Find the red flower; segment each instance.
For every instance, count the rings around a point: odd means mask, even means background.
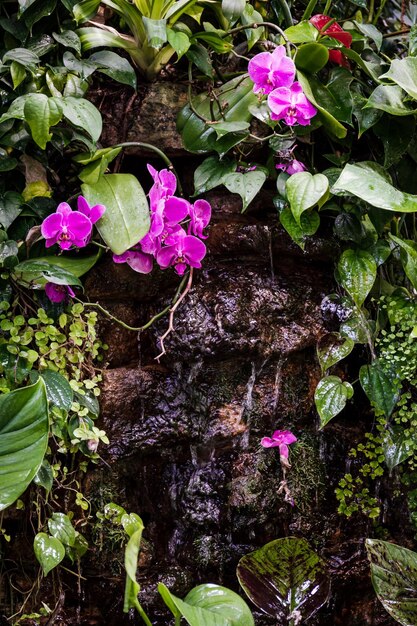
[[[352,35],[344,30],[336,23],[334,23],[323,31],[321,34],[335,39],[342,43],[347,48],[351,48],[352,39]],[[340,50],[329,50],[329,60],[349,69],[349,62]],[[319,14],[312,17],[309,21],[321,32],[326,25],[333,19],[326,15]]]

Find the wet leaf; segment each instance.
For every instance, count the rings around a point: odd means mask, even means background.
[[[120,255],[133,246],[146,235],[149,229],[150,221],[148,203],[144,192],[136,177],[130,174],[109,174],[101,177],[96,184],[83,184],[81,188],[84,195],[90,205],[102,204],[106,206],[106,212],[96,224],[97,229],[105,242],[111,249],[113,253]]]
[[[402,59],[392,59],[389,71],[380,76],[380,80],[389,80],[400,86],[408,95],[417,100],[417,58],[413,57],[407,57]]]
[[[343,337],[338,333],[328,333],[320,337],[317,346],[317,354],[323,372],[325,371],[341,360],[347,357],[352,351],[354,347],[354,342],[351,338]]]
[[[44,459],[36,475],[33,480],[35,484],[43,487],[48,494],[51,491],[53,483],[53,471],[51,466],[48,460]]]
[[[293,537],[288,537],[270,542],[261,548],[243,557],[238,563],[237,574],[240,583],[245,592],[255,605],[267,614],[272,616],[281,624],[286,624],[296,614],[303,624],[326,602],[329,592],[330,583],[325,564],[321,558],[312,550],[306,540]]]
[[[305,245],[305,238],[314,234],[320,226],[320,217],[318,213],[314,211],[308,213],[306,212],[301,215],[300,220],[300,224],[297,223],[291,211],[287,206],[280,213],[279,217],[281,224],[296,244],[304,251]]]
[[[44,576],[45,576],[63,560],[65,556],[65,549],[61,541],[42,532],[36,535],[34,541],[34,549],[35,555],[42,568]]]
[[[410,550],[391,543],[375,539],[366,539],[367,554],[371,564],[371,576],[373,585],[378,598],[388,613],[403,626],[414,626],[417,622],[417,606],[416,602],[417,590],[417,554]]]
[[[323,428],[328,422],[345,408],[347,400],[353,396],[353,388],[347,381],[343,382],[338,376],[328,376],[320,380],[315,392],[315,404],[320,417],[320,427]]]
[[[57,539],[64,545],[70,546],[74,546],[76,537],[76,532],[72,525],[71,521],[67,515],[62,513],[53,513],[51,518],[48,521],[48,528],[51,535]]]
[[[257,170],[244,173],[232,173],[228,175],[223,179],[223,183],[230,192],[240,195],[242,202],[242,213],[246,210],[251,201],[256,197],[263,185],[266,179],[266,173],[260,170]]]
[[[53,137],[50,132],[50,127],[56,125],[61,119],[63,115],[63,106],[61,101],[56,98],[50,98],[44,94],[39,93],[30,95],[24,103],[24,118],[30,128],[33,139],[42,150],[45,150],[47,142]]]
[[[407,438],[400,426],[399,428],[385,431],[382,443],[385,459],[385,463],[390,471],[414,454],[414,443],[409,437]]]
[[[299,70],[297,72],[297,77],[308,99],[318,110],[318,117],[324,126],[330,133],[338,138],[344,138],[347,133],[347,129],[330,113],[317,101],[314,95],[313,90],[310,84],[310,79]]]
[[[17,281],[25,285],[30,285],[44,286],[46,282],[51,282],[60,285],[74,285],[82,288],[82,284],[76,276],[67,270],[49,262],[37,260],[28,260],[16,265],[13,272]],[[57,257],[53,257],[54,262]]]
[[[40,379],[34,384],[0,396],[0,511],[8,507],[24,492],[39,470],[47,448],[49,424],[47,400],[44,383]]]
[[[210,156],[199,165],[194,172],[194,195],[200,195],[222,184],[225,177],[230,174],[236,171],[236,162],[226,159],[220,160],[218,156]]]
[[[300,225],[301,216],[304,212],[318,204],[327,197],[329,186],[328,178],[322,174],[313,175],[308,172],[300,172],[289,177],[286,183],[286,192],[292,213],[296,222]]]
[[[42,380],[43,378],[45,384],[48,400],[50,402],[59,408],[69,412],[72,405],[73,399],[73,391],[66,378],[57,372],[48,369],[41,372]]]
[[[379,85],[371,94],[364,108],[368,109],[372,108],[381,110],[395,116],[408,116],[416,111],[410,105],[410,104],[404,101],[405,97],[404,91],[399,87],[395,85]]]
[[[371,365],[365,365],[360,368],[359,376],[362,387],[371,403],[388,418],[389,418],[393,411],[399,398],[400,388],[399,382],[394,371],[388,371],[382,367],[378,361],[374,361]]]
[[[413,212],[417,211],[417,196],[405,193],[400,191],[387,182],[385,178],[376,171],[362,164],[362,166],[349,164],[344,167],[338,179],[333,186],[332,191],[337,192],[346,192],[351,195],[358,197],[375,207],[392,211],[405,212]]]
[[[411,240],[404,240],[389,233],[390,238],[401,248],[401,259],[404,270],[408,278],[415,289],[417,289],[417,244]]]
[[[174,615],[178,616],[182,615],[190,626],[254,626],[254,621],[250,609],[241,597],[229,589],[213,584],[200,585],[191,590],[184,600],[173,595],[164,584],[159,584],[158,589],[163,599]]]
[[[340,283],[353,299],[358,306],[362,305],[371,289],[375,281],[377,272],[377,266],[372,254],[364,250],[358,249],[357,250],[349,249],[343,252],[339,260],[337,267]]]

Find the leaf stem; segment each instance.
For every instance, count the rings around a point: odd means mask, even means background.
[[[137,599],[136,600],[134,604],[136,609],[146,626],[153,626],[152,623],[149,619],[142,607]]]
[[[286,0],[277,0],[280,5],[284,15],[284,19],[287,26],[287,27],[291,27],[293,25],[293,21],[289,6]]]
[[[131,142],[125,142],[117,144],[112,147],[116,148],[119,147],[123,148],[132,147],[137,147],[144,148],[151,151],[155,152],[164,162],[168,167],[175,175],[177,179],[178,189],[181,196],[183,195],[183,192],[180,180],[178,175],[173,164],[167,155],[161,150],[155,146],[151,144],[143,142],[137,142],[133,141]]]
[[[308,20],[311,16],[315,8],[318,1],[319,0],[310,0],[303,14],[302,19],[303,20]]]

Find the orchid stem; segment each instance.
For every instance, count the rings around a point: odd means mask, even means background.
[[[177,179],[178,190],[181,196],[183,196],[183,192],[179,176],[178,175],[173,164],[167,155],[163,151],[151,144],[143,142],[123,142],[112,147],[116,148],[118,147],[123,148],[134,147],[138,147],[150,150],[156,153],[164,162],[168,167],[175,175]]]
[[[147,323],[139,327],[133,327],[127,324],[113,315],[98,303],[84,302],[77,298],[73,298],[77,301],[83,304],[83,306],[97,309],[104,315],[124,328],[131,331],[137,332],[141,332],[147,329],[155,323],[159,319],[170,312],[171,308],[176,304],[186,281],[187,277],[184,277],[179,286],[170,305],[166,307],[161,311],[153,316]]]
[[[175,313],[182,301],[191,289],[193,278],[193,269],[194,268],[190,267],[190,271],[188,279],[187,285],[180,297],[179,297],[175,303],[170,309],[169,323],[168,328],[164,334],[160,338],[161,351],[159,355],[154,359],[159,362],[160,358],[166,353],[164,342],[168,336],[174,329],[173,322]]]

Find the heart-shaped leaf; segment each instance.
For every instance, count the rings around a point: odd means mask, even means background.
[[[344,251],[340,258],[337,266],[340,282],[358,306],[361,306],[369,293],[375,281],[377,272],[377,265],[371,253],[361,249],[353,250],[352,248]]]
[[[378,598],[392,618],[404,626],[414,626],[417,622],[417,606],[416,602],[417,590],[417,553],[394,544],[380,540],[372,539],[366,539],[367,554],[371,564],[371,576],[373,585]]]
[[[199,165],[194,172],[194,187],[195,191],[194,195],[199,195],[204,193],[223,183],[224,178],[228,175],[235,172],[236,168],[236,162],[226,159],[220,160],[218,156],[210,156]]]
[[[417,99],[417,58],[411,56],[401,59],[395,59],[391,61],[391,65],[389,71],[379,77],[382,79],[390,80],[400,86],[409,95],[415,100]]]
[[[47,448],[49,426],[47,400],[44,382],[40,379],[34,384],[0,396],[0,511],[11,505],[25,490],[37,473],[42,462]]]
[[[144,192],[136,177],[130,174],[109,174],[101,177],[98,182],[92,185],[86,183],[81,186],[83,194],[90,205],[102,204],[106,206],[106,211],[96,225],[103,239],[115,254],[121,255],[146,235],[150,226],[150,217],[148,203]]]
[[[325,563],[310,547],[306,540],[293,537],[288,537],[270,542],[261,548],[243,557],[238,563],[237,574],[240,583],[245,592],[255,605],[267,614],[272,616],[281,624],[287,624],[293,620],[303,624],[327,601],[330,585]]]
[[[42,568],[44,576],[45,576],[61,562],[65,556],[65,549],[61,541],[42,532],[36,535],[34,541],[34,549],[35,555]]]
[[[300,224],[297,223],[291,211],[287,206],[280,213],[279,217],[282,225],[293,240],[303,251],[305,247],[305,237],[312,235],[316,232],[320,225],[320,217],[317,212],[303,213],[300,218]]]
[[[388,419],[393,411],[399,398],[400,388],[400,384],[396,376],[395,372],[382,367],[378,361],[374,361],[371,365],[365,365],[360,368],[359,376],[362,387],[371,403],[379,410],[383,412]]]
[[[52,536],[59,540],[64,545],[70,546],[74,546],[76,537],[76,532],[68,516],[62,513],[53,513],[51,519],[48,520],[48,529]]]
[[[343,410],[346,404],[347,400],[353,396],[353,389],[349,382],[343,382],[338,376],[328,376],[320,380],[315,392],[315,404],[320,417],[321,429],[334,417]]]
[[[320,338],[317,345],[317,354],[323,372],[325,371],[349,355],[353,349],[355,344],[353,340],[347,337],[343,337],[338,333],[327,333]]]
[[[266,179],[266,175],[261,169],[244,173],[233,173],[228,175],[223,179],[223,183],[230,192],[238,194],[242,199],[242,212],[245,211],[250,203],[256,196],[262,187]]]
[[[385,431],[382,443],[385,459],[385,463],[390,471],[414,454],[414,441],[402,431],[401,427],[395,429]]]
[[[159,584],[158,589],[169,609],[176,615],[182,615],[190,626],[254,626],[254,621],[250,609],[241,597],[229,589],[213,584],[200,585],[191,590],[184,600],[177,598],[163,584]]]
[[[313,175],[308,172],[299,172],[289,177],[286,183],[286,192],[288,200],[290,204],[291,211],[298,225],[300,225],[301,214],[319,203],[328,194],[329,184],[327,177],[322,174]]]
[[[52,98],[40,93],[30,94],[24,105],[24,114],[25,120],[29,126],[34,140],[42,150],[45,150],[47,142],[51,139],[52,135],[49,131],[51,126],[55,125],[62,119],[63,111],[62,102],[56,98]]]

